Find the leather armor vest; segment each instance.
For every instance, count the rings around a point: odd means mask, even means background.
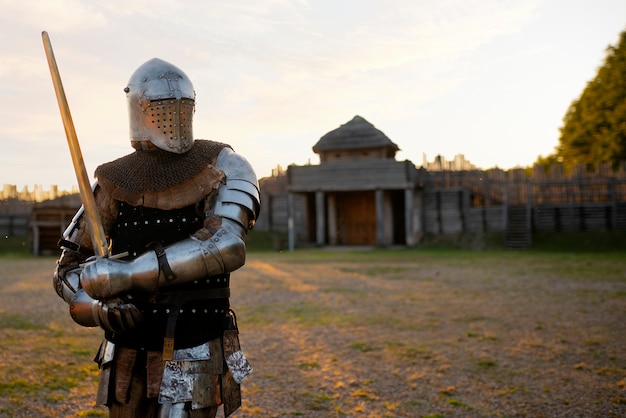
[[[153,251],[156,245],[163,247],[187,238],[203,227],[205,199],[215,194],[224,174],[212,166],[224,144],[211,141],[197,140],[189,153],[172,155],[162,150],[148,153],[135,153],[99,167],[96,171],[100,185],[105,193],[119,202],[117,214],[108,231],[112,244],[112,254],[118,254],[128,251],[127,260],[132,260],[147,251]],[[142,324],[136,329],[123,333],[106,333],[107,339],[119,345],[128,347],[161,350],[168,322],[174,310],[178,313],[175,325],[175,348],[184,348],[201,344],[222,334],[229,308],[229,301],[227,297],[203,299],[203,291],[210,289],[227,290],[229,286],[229,274],[202,278],[193,282],[167,288],[148,295],[129,294],[122,298],[140,308],[143,316]]]
[[[208,289],[227,289],[229,285],[229,275],[209,277],[194,282],[172,287],[150,295],[128,295],[125,299],[138,307],[144,316],[140,328],[121,334],[107,334],[107,339],[126,347],[152,349],[161,349],[169,316],[174,309],[181,309],[176,323],[174,340],[176,348],[181,348],[194,346],[221,335],[224,325],[224,320],[230,307],[228,298],[214,299],[185,299],[177,305],[170,302],[171,295],[178,295],[182,293],[201,296],[201,291]],[[157,244],[163,247],[189,237],[194,232],[202,227],[202,217],[198,212],[197,205],[191,205],[181,209],[163,210],[130,205],[120,202],[117,221],[110,233],[113,246],[113,253],[117,254],[128,251],[130,255],[125,259],[130,260],[151,249]],[[202,207],[202,201],[198,205]]]
[[[155,209],[142,206],[132,206],[120,201],[116,221],[110,233],[113,246],[113,254],[118,254],[128,251],[129,259],[133,259],[150,249],[150,245],[157,243],[163,247],[187,238],[196,231],[202,227],[202,206],[203,202],[185,207],[180,209],[168,210]]]
[[[103,192],[118,203],[117,212],[108,229],[112,244],[113,255],[128,251],[128,261],[148,251],[153,251],[154,245],[166,246],[187,238],[203,226],[205,201],[215,195],[224,178],[224,173],[213,166],[220,151],[229,145],[214,141],[196,140],[192,149],[183,154],[175,154],[160,150],[136,152],[96,168],[96,176]],[[174,285],[149,295],[130,294],[122,298],[138,307],[143,316],[142,324],[136,329],[117,334],[107,333],[106,338],[120,346],[161,350],[168,323],[172,321],[172,312],[176,312],[174,344],[176,348],[194,347],[222,334],[230,305],[227,297],[213,298],[202,298],[211,289],[227,292],[229,285],[229,274],[204,278],[178,286]]]

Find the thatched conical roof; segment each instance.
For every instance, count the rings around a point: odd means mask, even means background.
[[[392,148],[395,152],[399,150],[398,146],[394,143],[381,131],[377,129],[370,123],[362,117],[357,115],[351,120],[345,124],[321,137],[319,141],[313,146],[313,151],[317,153],[326,151],[349,150],[372,148]]]

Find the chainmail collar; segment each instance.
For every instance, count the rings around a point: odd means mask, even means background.
[[[166,210],[177,209],[196,203],[217,189],[225,177],[224,173],[213,166],[220,151],[229,145],[218,142],[205,140],[195,140],[192,148],[184,154],[171,153],[157,148],[149,151],[138,151],[100,166],[95,171],[99,186],[114,199],[135,206],[143,206]]]

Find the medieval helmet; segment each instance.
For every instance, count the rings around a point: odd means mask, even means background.
[[[158,58],[154,58],[141,65],[132,75],[125,90],[127,96],[130,124],[130,135],[131,141],[149,141],[157,147],[166,151],[181,154],[186,152],[193,146],[192,120],[195,109],[195,93],[192,83],[185,73],[177,67]]]

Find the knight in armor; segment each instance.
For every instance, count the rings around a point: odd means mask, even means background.
[[[56,291],[68,304],[71,317],[82,326],[103,328],[105,337],[95,358],[101,371],[96,403],[108,406],[111,417],[214,417],[222,404],[226,418],[241,405],[240,383],[252,370],[240,347],[236,319],[229,303],[230,273],[245,264],[245,238],[255,221],[260,207],[258,182],[250,164],[225,143],[193,139],[192,122],[195,105],[195,91],[184,71],[155,57],[142,65],[132,75],[126,88],[130,121],[130,135],[134,153],[97,167],[94,197],[113,257],[95,258],[88,224],[79,211],[61,239],[62,255],[58,261],[53,280]]]

